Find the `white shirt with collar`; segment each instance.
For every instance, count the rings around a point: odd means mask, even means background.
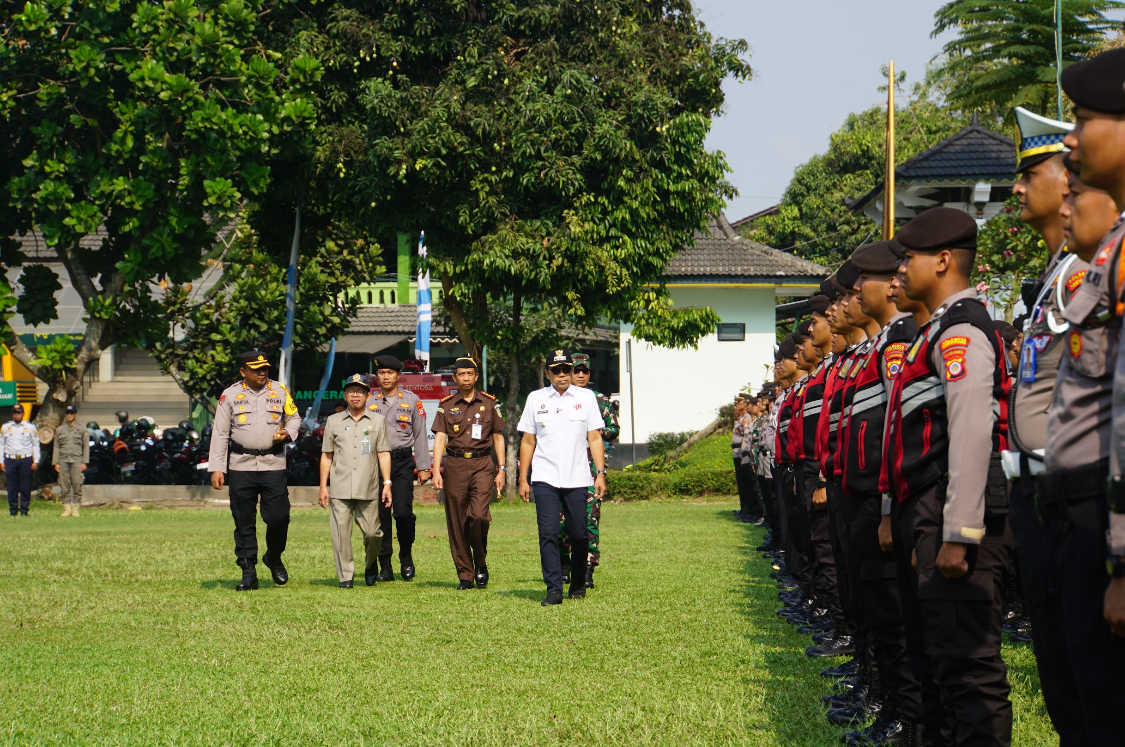
[[[544,482],[556,488],[571,488],[588,487],[593,484],[587,454],[589,431],[603,429],[605,424],[600,414],[596,396],[591,390],[577,387],[572,384],[560,395],[553,385],[529,393],[517,430],[536,436],[536,446],[531,466],[532,478],[535,482]]]
[[[18,423],[9,420],[0,427],[0,449],[6,457],[13,457],[17,455],[31,456],[36,464],[40,458],[40,444],[36,427],[30,422],[25,420]]]

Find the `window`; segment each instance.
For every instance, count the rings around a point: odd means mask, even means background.
[[[367,296],[367,303],[368,305],[372,304],[372,293],[369,289],[366,294]]]
[[[379,290],[379,304],[385,304],[385,294],[383,290]]]
[[[745,323],[719,323],[717,326],[717,335],[719,341],[745,341]]]
[[[391,289],[390,294],[390,301],[391,305],[396,304],[396,291]]]

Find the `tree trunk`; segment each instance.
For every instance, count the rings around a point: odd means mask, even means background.
[[[718,430],[722,422],[722,418],[716,418],[715,420],[692,436],[685,442],[671,451],[665,454],[664,461],[668,462],[672,461],[680,456],[690,448]]]
[[[521,326],[522,296],[517,290],[513,297],[512,329],[512,345],[505,418],[506,424],[506,461],[508,480],[504,496],[510,500],[518,500],[518,474],[517,463],[519,446],[521,439],[518,429],[518,400],[520,388],[520,369],[519,352],[521,337]]]
[[[479,362],[481,352],[479,343],[476,338],[466,319],[463,306],[453,292],[453,283],[451,278],[444,274],[441,280],[443,291],[443,304],[449,313],[460,341],[465,349],[465,354]],[[483,383],[487,388],[487,382]]]

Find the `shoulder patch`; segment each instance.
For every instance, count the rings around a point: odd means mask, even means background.
[[[942,357],[943,357],[945,369],[945,379],[950,382],[960,380],[966,375],[967,371],[965,364],[965,351],[964,347],[953,347],[945,348],[943,343]]]
[[[1085,277],[1087,270],[1082,270],[1071,275],[1066,282],[1066,290],[1072,292],[1077,289]]]
[[[454,392],[441,399],[440,401],[444,403],[445,402],[453,398],[456,394],[456,392]]]
[[[943,353],[951,348],[958,347],[967,347],[969,343],[968,338],[963,336],[953,336],[941,341],[940,345],[940,349]]]
[[[481,390],[480,394],[485,397],[491,399],[495,401],[496,397],[486,392],[482,391]]]
[[[901,370],[903,361],[908,347],[906,343],[899,342],[888,345],[884,351],[884,362],[886,375],[888,379],[895,379]]]
[[[226,394],[224,393],[225,394],[221,394],[219,400],[218,399],[218,404],[222,404],[225,400],[226,398]]]

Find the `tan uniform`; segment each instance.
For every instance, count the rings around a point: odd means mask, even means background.
[[[378,389],[367,401],[368,411],[377,413],[385,418],[389,431],[391,458],[392,506],[379,505],[380,518],[384,531],[379,557],[386,562],[393,554],[391,523],[393,518],[399,542],[400,557],[404,563],[410,562],[412,545],[415,539],[416,517],[413,511],[414,470],[425,471],[431,470],[431,459],[426,430],[426,414],[421,400],[412,392],[400,389],[388,398]]]
[[[384,418],[365,409],[357,420],[347,411],[334,414],[327,419],[324,429],[322,451],[333,455],[329,487],[330,500],[329,507],[330,524],[337,576],[341,582],[352,581],[354,576],[354,563],[352,543],[352,521],[359,525],[364,541],[366,568],[370,568],[376,561],[379,544],[383,534],[379,517],[379,501],[382,485],[377,454],[391,451],[387,423]]]
[[[81,465],[89,463],[89,437],[86,427],[76,422],[73,426],[63,422],[55,431],[52,463],[58,470],[61,493],[61,503],[66,504],[80,504],[82,492],[82,476]]]

